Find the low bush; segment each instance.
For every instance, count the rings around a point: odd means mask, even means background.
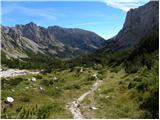
[[[54,81],[52,79],[48,80],[44,79],[41,81],[41,84],[46,86],[50,86],[54,85]]]
[[[81,89],[81,86],[76,84],[72,84],[74,85],[65,86],[64,89],[68,90],[75,89]]]
[[[97,79],[93,76],[89,76],[91,77],[88,77],[87,81],[88,80],[89,81],[93,81]]]
[[[42,119],[49,118],[50,112],[50,111],[53,107],[50,105],[43,105],[45,106],[41,106],[37,111],[37,117],[38,119]]]
[[[17,85],[24,80],[23,78],[19,77],[15,78],[11,78],[8,82],[9,85],[13,85],[16,86]]]
[[[24,96],[20,98],[20,101],[23,102],[30,102],[30,98],[26,96]]]
[[[38,75],[33,76],[37,79],[42,79],[42,75],[38,74]]]
[[[142,81],[142,79],[138,77],[139,78],[134,78],[133,81],[140,82]]]
[[[23,97],[25,98],[21,98],[20,101],[25,102],[30,102],[30,99],[27,97]]]
[[[148,111],[150,113],[144,113],[146,114],[142,117],[146,116],[144,117],[147,118],[158,119],[159,117],[159,89],[155,89],[157,90],[151,92],[150,96],[149,96],[143,100],[143,101],[140,106],[140,108]]]
[[[136,83],[134,82],[130,82],[128,85],[128,89],[134,88],[136,85]]]
[[[136,87],[136,88],[139,92],[143,92],[147,91],[148,87],[146,83],[139,83]]]

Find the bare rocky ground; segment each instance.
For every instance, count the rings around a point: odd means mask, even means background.
[[[33,74],[37,74],[40,72],[36,71],[30,71],[26,70],[12,69],[8,69],[3,71],[2,69],[0,72],[0,77],[14,77],[20,75]]]

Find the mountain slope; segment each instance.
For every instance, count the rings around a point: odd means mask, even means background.
[[[61,58],[71,58],[85,53],[92,53],[103,46],[105,42],[105,40],[96,34],[92,32],[80,29],[72,29],[64,28],[56,26],[51,26],[47,28],[41,27],[42,26],[38,26],[34,23],[32,22],[25,25],[17,25],[14,27],[7,27],[3,26],[1,27],[2,39],[2,51],[12,58],[12,57],[17,58],[17,57],[21,58],[28,57],[28,56],[25,51],[29,51],[36,54],[39,53],[53,56],[57,56]],[[9,54],[11,51],[12,55]],[[13,54],[16,53],[18,54]]]
[[[58,40],[63,43],[63,44],[73,48],[76,48],[82,50],[84,52],[88,51],[90,52],[94,51],[99,48],[101,48],[104,44],[104,39],[103,39],[96,34],[93,33],[85,30],[79,29],[72,29],[62,28],[58,26],[52,26],[54,27],[49,27],[47,28],[50,34],[55,36],[53,37]]]
[[[140,7],[135,9],[131,9],[127,14],[123,27],[115,37],[107,41],[107,44],[104,49],[109,49],[113,51],[122,50],[129,48],[133,48],[140,40],[141,39],[150,33],[154,32],[158,32],[159,28],[159,2],[157,1],[150,1],[150,2]]]

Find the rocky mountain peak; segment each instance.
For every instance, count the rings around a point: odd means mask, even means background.
[[[50,26],[47,28],[45,28],[41,26],[37,26],[35,23],[31,22],[30,23],[23,25],[16,25],[15,27],[11,27],[5,28],[9,31],[9,35],[8,33],[6,38],[5,36],[7,35],[4,35],[3,41],[7,41],[4,39],[8,39],[9,42],[11,40],[7,38],[11,38],[15,43],[18,43],[19,47],[26,50],[27,49],[28,50],[29,49],[35,53],[38,51],[42,52],[40,53],[45,53],[50,55],[54,55],[56,54],[61,55],[72,56],[73,53],[79,53],[79,55],[85,53],[91,53],[95,51],[99,48],[103,46],[105,42],[105,40],[96,34],[92,32],[80,29],[72,28],[65,28],[58,26]],[[4,47],[6,43],[3,43]]]
[[[151,1],[146,4],[137,8],[129,10],[126,17],[125,22],[122,29],[120,31],[116,36],[117,37],[112,38],[111,40],[107,41],[107,45],[106,48],[109,48],[114,51],[115,50],[119,50],[128,48],[133,47],[139,42],[141,38],[142,38],[148,34],[153,32],[157,32],[159,29],[159,2],[157,1]]]
[[[35,23],[31,22],[29,23],[28,23],[24,26],[36,27],[38,27]]]

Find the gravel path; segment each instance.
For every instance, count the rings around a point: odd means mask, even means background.
[[[69,109],[73,116],[73,119],[85,119],[85,118],[81,112],[79,107],[80,107],[81,102],[86,98],[84,97],[86,97],[91,94],[95,91],[96,91],[98,87],[102,82],[102,80],[98,79],[97,74],[95,75],[96,81],[97,82],[93,84],[90,90],[86,92],[82,95],[76,100],[72,102],[67,105],[68,109]]]
[[[26,70],[10,69],[9,69],[5,71],[0,71],[0,77],[14,77],[20,75],[33,74],[37,74],[40,72],[34,72]]]

